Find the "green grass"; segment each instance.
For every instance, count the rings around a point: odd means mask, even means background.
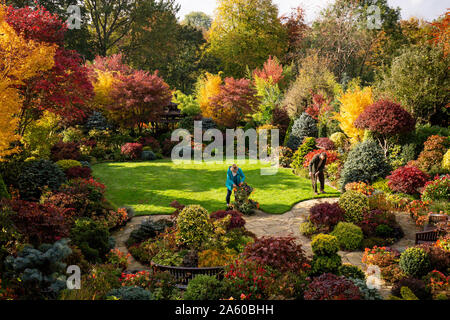
[[[230,164],[223,163],[219,164],[205,163],[198,164],[182,163],[177,164],[167,159],[149,162],[135,162],[103,163],[93,166],[94,176],[107,186],[106,198],[116,206],[130,206],[134,208],[137,215],[168,214],[175,210],[168,205],[174,200],[186,205],[193,204],[199,204],[210,212],[225,208],[226,189],[225,184],[227,170]],[[246,182],[254,188],[251,198],[260,203],[260,209],[268,213],[279,214],[289,211],[293,205],[301,201],[316,198],[338,196],[338,192],[332,188],[326,187],[327,194],[315,196],[312,191],[311,184],[309,180],[295,176],[290,169],[281,169],[274,175],[261,175],[260,169],[264,167],[268,168],[270,164],[264,163],[251,164],[247,163],[239,164],[246,176]]]

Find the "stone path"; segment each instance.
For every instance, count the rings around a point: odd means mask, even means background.
[[[298,203],[289,211],[284,214],[279,215],[269,214],[259,211],[254,215],[245,217],[247,229],[259,237],[264,236],[284,236],[293,235],[302,246],[308,256],[312,257],[311,241],[300,233],[299,228],[300,224],[306,221],[309,214],[309,209],[314,205],[325,202],[337,202],[339,198],[324,198],[305,201]],[[407,214],[401,213],[395,213],[398,222],[405,233],[405,237],[390,247],[403,251],[406,248],[414,245],[417,228],[412,220]],[[149,219],[157,220],[169,217],[164,215],[159,216],[146,216],[134,217],[125,227],[118,231],[113,235],[116,240],[116,248],[125,253],[129,253],[125,244],[131,232],[137,228],[144,220]],[[366,271],[366,267],[361,261],[364,252],[349,252],[339,251],[343,263],[348,263],[358,266]],[[144,266],[131,257],[130,264],[128,268],[129,271],[145,270],[149,268]],[[389,287],[383,286],[381,292],[384,297],[389,293]]]

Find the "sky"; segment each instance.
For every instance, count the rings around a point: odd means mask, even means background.
[[[447,8],[450,8],[450,0],[388,0],[389,5],[392,7],[400,7],[403,20],[404,19],[408,19],[413,16],[431,21],[443,14]],[[318,12],[333,0],[273,0],[273,2],[279,6],[280,15],[290,12],[291,8],[302,6],[306,11],[306,18],[307,22],[313,21]],[[181,6],[179,14],[179,18],[183,18],[188,13],[194,11],[202,11],[212,16],[216,5],[216,0],[176,0]]]

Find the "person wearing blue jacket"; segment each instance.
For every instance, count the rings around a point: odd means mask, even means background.
[[[227,190],[226,202],[228,207],[230,206],[230,199],[232,192],[233,188],[237,187],[238,186],[245,181],[245,176],[241,168],[240,168],[235,164],[234,164],[228,168],[226,184]]]

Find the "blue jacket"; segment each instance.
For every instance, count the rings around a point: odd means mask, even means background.
[[[226,185],[229,191],[233,189],[233,184],[239,185],[239,184],[244,182],[245,178],[245,176],[241,168],[238,168],[238,170],[236,176],[233,176],[231,169],[231,165],[228,170],[227,175]]]

